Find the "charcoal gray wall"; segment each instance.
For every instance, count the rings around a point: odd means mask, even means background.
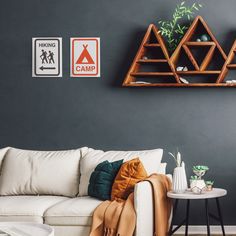
[[[214,185],[228,189],[228,196],[223,200],[225,219],[226,224],[236,224],[236,189],[235,185],[236,167],[236,89],[228,88],[192,88],[184,89],[176,88],[132,89],[122,88],[121,84],[139,45],[148,24],[155,23],[161,18],[169,18],[172,11],[177,1],[173,0],[83,0],[8,0],[0,2],[0,145],[32,149],[66,149],[87,146],[104,149],[144,149],[162,147],[165,151],[164,159],[169,163],[169,172],[174,168],[172,159],[167,155],[167,151],[174,151],[177,147],[181,150],[188,169],[188,175],[191,176],[191,166],[195,164],[207,164],[210,168],[207,178],[216,180]],[[36,79],[31,77],[31,38],[38,36],[56,36],[63,37],[63,78],[50,78]],[[69,39],[74,36],[94,36],[101,37],[101,78],[87,78],[73,79],[69,77]],[[201,14],[205,18],[227,53],[236,37],[236,17],[235,12],[236,0],[207,0]],[[204,224],[204,212],[195,206],[191,224]]]

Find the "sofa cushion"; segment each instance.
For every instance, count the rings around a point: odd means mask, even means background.
[[[97,165],[95,169],[92,173],[90,177],[88,189],[88,194],[89,196],[97,198],[101,200],[110,200],[111,198],[111,192],[113,183],[116,176],[123,162],[123,160],[118,160],[120,161],[111,162],[105,161]]]
[[[10,148],[7,152],[3,161],[0,179],[0,195],[36,195],[34,194],[49,195],[76,196],[79,190],[79,163],[81,155],[81,149],[64,151],[37,151],[23,150],[14,148]]]
[[[134,191],[134,187],[136,183],[146,178],[147,177],[147,173],[142,163],[139,159],[140,158],[136,158],[127,162],[122,165],[115,179],[112,187],[111,200],[118,200],[122,199],[126,200],[130,194],[130,193]]]
[[[51,225],[69,225],[71,226],[76,225],[87,226],[91,225],[92,221],[92,216],[95,209],[102,201],[97,199],[87,196],[85,197],[80,197],[69,199],[65,201],[59,203],[51,207],[46,211],[44,215],[45,219],[45,223]]]
[[[166,169],[167,163],[161,163],[158,169],[158,172],[156,173],[160,174],[164,174],[165,176],[166,172]]]
[[[58,203],[68,199],[68,198],[64,197],[50,196],[2,196],[4,197],[0,197],[0,221],[24,221],[39,222],[43,222],[43,216],[45,211],[50,207]]]
[[[123,159],[125,161],[123,162],[133,159],[137,157],[139,157],[139,158],[143,164],[146,170],[148,175],[149,175],[153,173],[158,173],[158,171],[161,161],[163,153],[163,149],[158,149],[138,151],[109,151],[105,152],[101,150],[96,150],[89,148],[86,152],[84,148],[84,153],[81,158],[80,163],[80,171],[81,175],[79,189],[79,194],[80,196],[84,196],[88,195],[88,189],[89,181],[91,174],[94,170],[97,165],[102,162],[106,160],[110,161],[111,162]]]

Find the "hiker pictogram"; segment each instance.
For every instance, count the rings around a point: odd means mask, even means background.
[[[77,64],[95,64],[94,61],[91,56],[88,50],[87,51],[88,45],[89,44],[84,45],[86,44],[83,44],[83,50],[76,63]]]
[[[54,64],[55,63],[54,58],[54,53],[50,51],[49,52],[49,56],[47,57],[49,60],[49,64],[53,63]]]
[[[45,50],[41,50],[42,54],[41,53],[40,57],[42,61],[42,64],[46,63],[44,62],[48,63],[47,56],[47,52]]]

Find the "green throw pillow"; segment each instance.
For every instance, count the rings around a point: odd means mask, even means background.
[[[91,174],[88,189],[88,195],[103,200],[110,200],[111,196],[111,192],[113,183],[116,176],[123,162],[123,160],[118,160],[120,161],[111,162],[105,161],[97,165],[95,169]]]

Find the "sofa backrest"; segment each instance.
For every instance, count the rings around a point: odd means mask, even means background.
[[[92,173],[98,164],[106,160],[111,162],[123,159],[125,161],[127,161],[139,157],[145,168],[148,174],[149,175],[153,173],[163,173],[166,165],[164,162],[161,166],[161,162],[163,153],[163,149],[144,150],[140,151],[109,151],[105,152],[101,150],[95,150],[88,147],[86,151],[85,147],[80,162],[80,173],[81,175],[80,180],[79,191],[79,195],[82,196],[88,195],[88,190],[89,180]]]
[[[81,149],[70,150],[66,151],[38,151],[24,150],[13,148],[9,148],[6,150],[0,150],[0,162],[1,166],[0,185],[0,195],[52,195],[59,195],[73,197],[77,195],[79,191],[79,182],[80,170],[79,166],[81,155]],[[5,155],[1,155],[5,153]]]

